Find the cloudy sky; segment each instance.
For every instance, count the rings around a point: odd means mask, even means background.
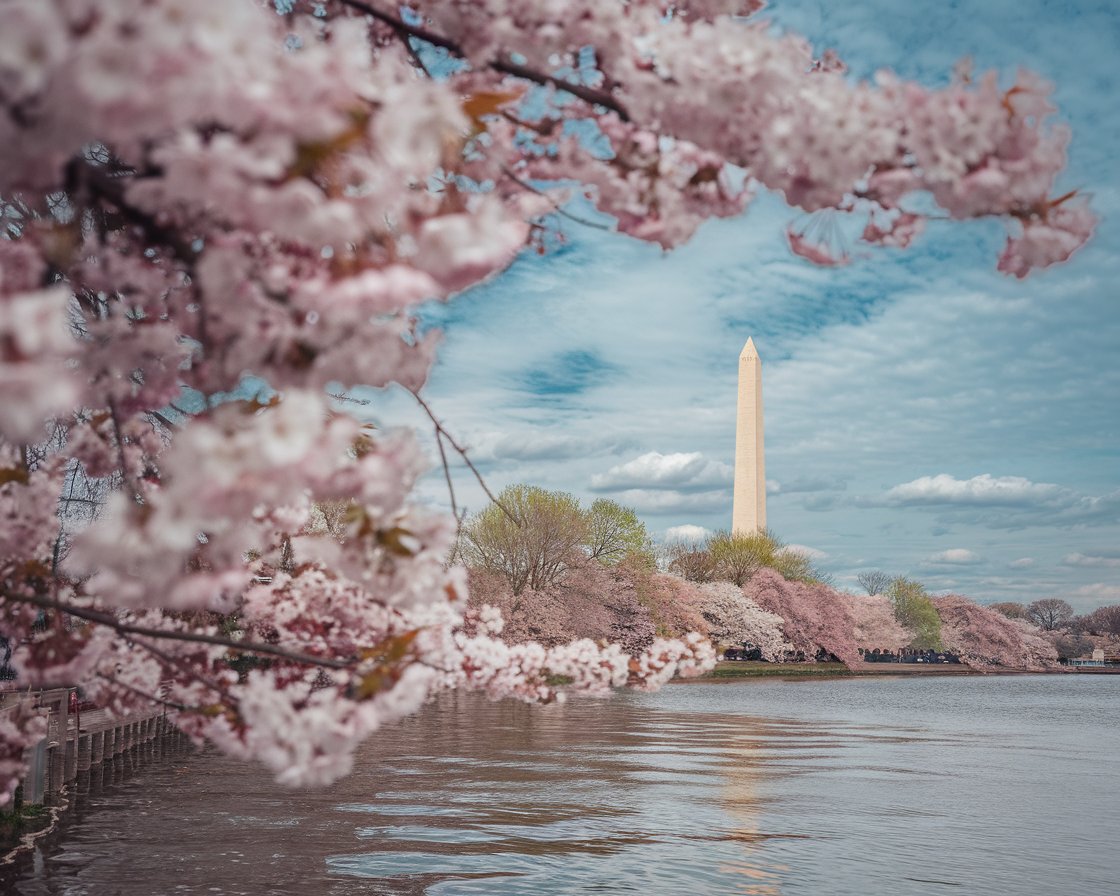
[[[431,313],[446,334],[443,354],[426,393],[453,433],[469,445],[492,488],[520,481],[569,491],[586,500],[605,495],[635,507],[656,536],[683,525],[716,529],[730,525],[737,354],[751,335],[763,359],[769,523],[786,541],[811,548],[840,586],[855,589],[855,574],[870,567],[915,576],[937,591],[959,591],[984,602],[1063,596],[1080,610],[1120,601],[1120,194],[1120,93],[1115,56],[1120,46],[1120,13],[1112,3],[1033,0],[963,0],[906,4],[877,0],[848,4],[777,0],[768,11],[773,20],[841,53],[857,78],[884,66],[928,84],[944,84],[957,60],[970,55],[976,71],[1032,67],[1056,84],[1056,102],[1074,131],[1069,170],[1059,189],[1086,189],[1103,220],[1095,240],[1068,264],[1017,282],[994,271],[1003,238],[999,223],[933,224],[911,250],[870,252],[845,269],[815,269],[790,255],[781,232],[794,215],[777,196],[761,196],[742,219],[708,223],[690,244],[670,254],[619,236],[564,223],[565,246],[545,257],[525,257],[498,279]],[[378,396],[372,414],[384,420],[412,419],[399,396]],[[456,474],[460,502],[477,511],[485,500],[466,475]],[[429,501],[448,503],[441,475],[423,484]]]

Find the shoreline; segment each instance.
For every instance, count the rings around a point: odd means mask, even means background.
[[[674,678],[672,684],[718,684],[753,679],[774,679],[797,680],[869,677],[897,677],[934,676],[938,677],[1043,674],[1063,675],[1072,674],[1072,670],[1063,669],[1045,670],[1012,669],[999,667],[988,670],[976,669],[963,664],[924,665],[920,664],[867,664],[861,667],[850,668],[839,662],[815,663],[770,663],[759,661],[719,661],[713,671],[699,677],[686,679]]]

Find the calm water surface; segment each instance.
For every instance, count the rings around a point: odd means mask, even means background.
[[[62,831],[0,888],[18,894],[279,894],[493,896],[548,894],[997,894],[1120,893],[1120,677],[1052,676],[766,681],[669,687],[664,692],[540,708],[449,696],[364,749],[353,775],[324,792],[279,790],[265,774],[211,753],[176,756],[85,794]]]

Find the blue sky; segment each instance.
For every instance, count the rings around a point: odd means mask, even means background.
[[[426,394],[495,487],[525,481],[589,498],[605,495],[634,506],[656,536],[678,526],[727,527],[730,522],[737,356],[750,335],[763,359],[769,523],[785,540],[811,549],[841,587],[855,588],[854,575],[870,567],[915,576],[937,591],[959,591],[984,602],[1063,596],[1081,611],[1120,600],[1120,270],[1120,118],[1115,54],[1120,48],[1120,13],[1112,3],[987,0],[917,4],[788,2],[772,3],[769,18],[841,53],[857,78],[886,67],[927,84],[944,84],[958,59],[971,55],[975,71],[1032,68],[1056,84],[1056,102],[1075,133],[1062,189],[1086,189],[1102,219],[1097,237],[1068,264],[1017,282],[994,271],[1004,232],[998,222],[934,223],[911,250],[870,252],[845,269],[815,269],[790,255],[781,232],[794,215],[775,195],[762,195],[741,219],[707,223],[689,244],[669,254],[620,236],[564,222],[565,246],[546,256],[526,256],[500,277],[437,311],[445,346]],[[399,395],[378,397],[374,414],[387,421],[416,420]],[[477,511],[485,499],[467,475],[456,475],[460,502]],[[429,501],[448,503],[441,475],[422,486]]]

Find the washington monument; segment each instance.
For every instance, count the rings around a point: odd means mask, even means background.
[[[748,339],[739,357],[739,372],[732,529],[733,534],[748,535],[766,528],[766,486],[764,452],[762,377],[761,363],[752,338]]]

